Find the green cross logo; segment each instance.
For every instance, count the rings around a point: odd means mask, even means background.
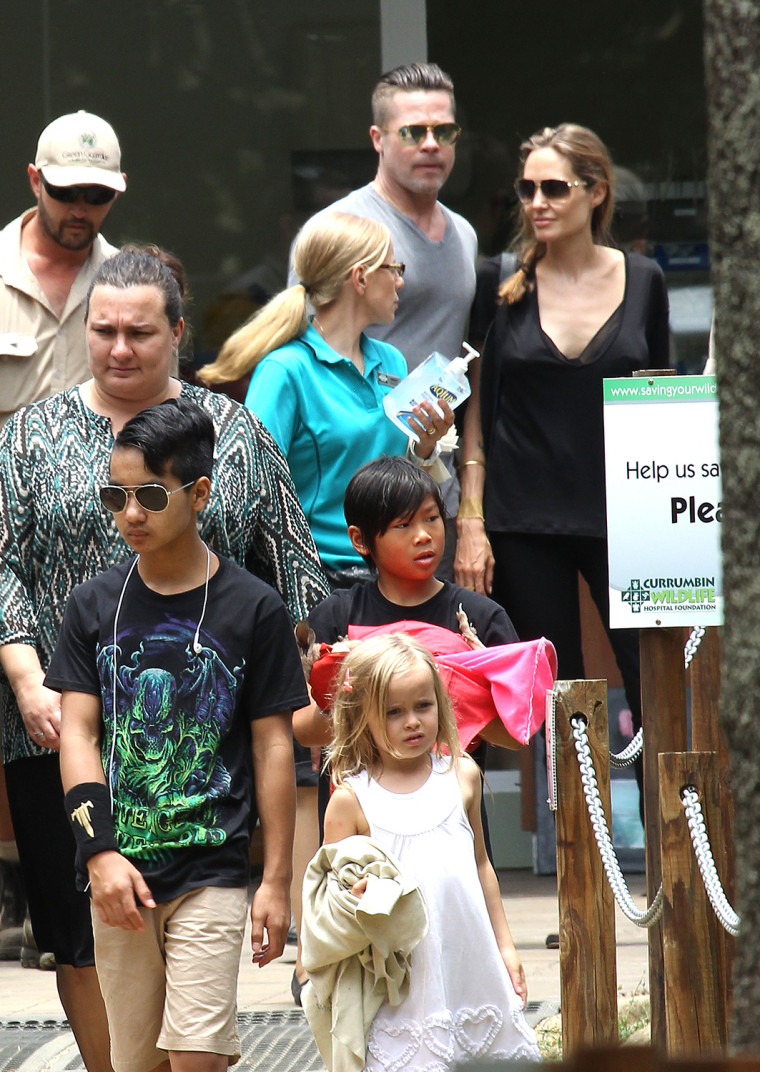
[[[642,604],[651,600],[650,594],[641,588],[639,579],[632,579],[629,588],[621,592],[622,601],[629,604],[633,613],[639,613],[641,609]]]

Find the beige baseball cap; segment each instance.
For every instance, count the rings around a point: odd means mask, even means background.
[[[93,114],[80,110],[75,113],[64,115],[54,120],[43,130],[38,142],[35,166],[42,171],[45,180],[54,186],[89,185],[98,184],[123,193],[127,186],[121,172],[121,151],[115,132],[109,123]]]

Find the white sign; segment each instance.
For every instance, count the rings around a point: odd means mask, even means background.
[[[667,376],[604,380],[604,410],[610,612],[611,627],[667,627],[723,624],[723,605],[720,539],[722,514],[716,383],[713,376]]]

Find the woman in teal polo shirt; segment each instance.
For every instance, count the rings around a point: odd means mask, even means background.
[[[364,329],[370,324],[391,322],[394,318],[405,265],[395,263],[389,230],[376,221],[343,213],[324,213],[305,224],[294,244],[293,261],[300,282],[280,293],[226,341],[215,363],[201,370],[200,377],[205,384],[236,379],[254,369],[245,403],[269,430],[287,458],[296,489],[327,575],[334,587],[353,582],[365,566],[349,541],[342,509],[346,485],[359,467],[382,454],[397,455],[407,452],[408,439],[384,414],[382,399],[407,373],[405,358],[394,346],[365,336]],[[428,404],[417,412],[417,463],[434,464],[437,442],[454,421],[449,408],[443,418]],[[308,320],[307,298],[316,312]]]

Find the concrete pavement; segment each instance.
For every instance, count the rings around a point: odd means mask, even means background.
[[[63,1013],[57,997],[54,973],[22,968],[17,962],[0,962],[0,1029],[5,1029],[0,1040],[0,1072],[36,1072],[43,1069],[81,1068],[72,1040],[59,1035],[54,1039],[39,1026],[46,1021],[63,1021]],[[499,876],[506,915],[525,968],[529,989],[529,1001],[560,1004],[559,951],[546,949],[546,934],[558,931],[558,913],[555,876],[537,876],[529,871],[500,871]],[[300,1022],[290,1014],[294,1008],[290,988],[296,947],[288,946],[282,959],[262,969],[252,966],[247,935],[241,960],[238,994],[239,1011],[253,1024],[257,1018],[271,1032],[284,1038]],[[618,911],[616,924],[618,980],[619,991],[628,995],[648,990],[646,931],[629,923]],[[631,893],[641,908],[646,904],[644,875],[627,876]],[[302,1055],[294,1053],[290,1066],[272,1057],[269,1069],[321,1067],[318,1063],[305,1064]],[[39,1049],[30,1057],[27,1051],[33,1045],[35,1028],[39,1036]],[[265,1067],[246,1062],[245,1057],[239,1068]]]

